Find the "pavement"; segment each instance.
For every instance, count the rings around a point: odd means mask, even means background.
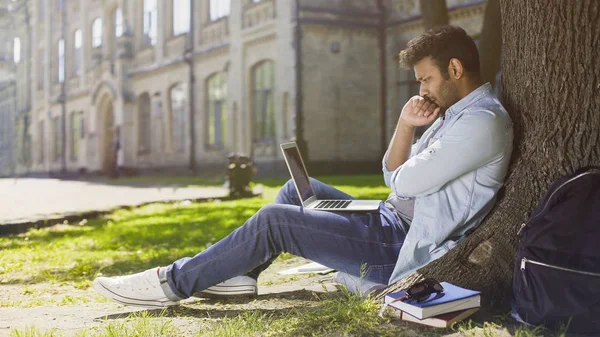
[[[218,187],[146,186],[133,186],[118,185],[94,181],[71,181],[55,179],[15,178],[0,179],[0,235],[19,232],[31,227],[40,227],[50,220],[60,220],[70,217],[98,215],[116,208],[130,206],[137,206],[153,202],[168,202],[186,200],[194,201],[224,198],[228,197],[229,189]]]

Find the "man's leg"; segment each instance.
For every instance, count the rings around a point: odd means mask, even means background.
[[[379,271],[374,274],[367,273],[366,278],[379,283],[387,283],[405,236],[401,226],[385,208],[381,213],[354,213],[342,212],[338,213],[306,210],[298,206],[274,204],[263,207],[241,227],[219,242],[192,258],[184,258],[161,270],[164,274],[167,282],[163,287],[169,298],[175,300],[189,297],[193,294],[237,275],[241,275],[265,263],[281,252],[288,252],[317,262],[352,275],[360,276],[362,264]]]
[[[401,225],[392,213],[383,206],[379,212],[363,213],[310,211],[294,205],[274,204],[262,208],[241,227],[219,242],[192,258],[183,258],[167,267],[147,271],[129,276],[108,278],[102,277],[94,280],[94,288],[105,296],[123,304],[147,306],[163,306],[176,304],[177,301],[225,280],[246,273],[270,260],[282,252],[287,252],[310,259],[327,266],[360,277],[362,264],[367,265],[366,279],[380,283],[387,283],[391,274],[404,239],[405,233]]]
[[[355,198],[329,185],[310,177],[312,187],[315,191],[316,196],[320,199],[351,200],[354,200]],[[301,202],[294,184],[290,178],[279,191],[274,203],[276,204],[295,205],[300,206]],[[277,255],[265,263],[257,267],[245,275],[257,280],[259,275],[279,256]]]

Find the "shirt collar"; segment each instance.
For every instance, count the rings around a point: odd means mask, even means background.
[[[476,102],[484,96],[492,93],[492,89],[491,84],[487,82],[471,92],[446,110],[445,115],[446,118],[450,118],[463,110],[470,105]]]

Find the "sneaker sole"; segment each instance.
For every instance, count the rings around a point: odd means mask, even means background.
[[[99,293],[105,297],[119,304],[146,308],[162,308],[176,305],[180,304],[178,302],[168,301],[144,300],[137,299],[125,297],[115,293],[110,290],[104,286],[100,281],[94,280],[93,284],[93,288]]]
[[[246,297],[251,298],[257,296],[257,287],[255,286],[218,286],[213,286],[198,293],[202,297],[217,298],[240,297]]]

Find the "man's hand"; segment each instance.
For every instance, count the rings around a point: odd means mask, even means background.
[[[441,108],[428,99],[420,96],[413,96],[405,105],[402,110],[400,117],[400,122],[408,126],[416,127],[431,124],[439,115]]]

